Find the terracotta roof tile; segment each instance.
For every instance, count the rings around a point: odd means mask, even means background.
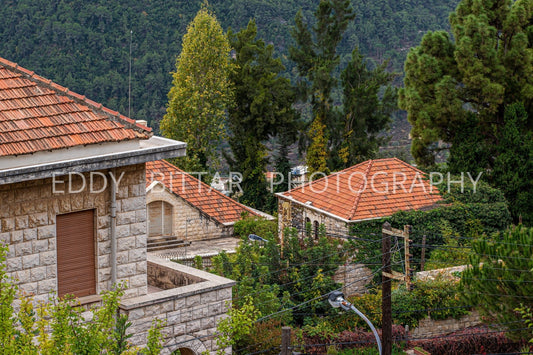
[[[0,57],[0,156],[28,154],[43,151],[66,148],[82,145],[122,141],[136,139],[148,139],[151,135],[151,129],[138,124],[133,120],[108,109],[97,103],[37,75],[30,71]]]
[[[432,187],[425,179],[423,172],[408,164],[396,158],[370,160],[291,190],[280,195],[290,197],[301,203],[311,203],[311,206],[335,215],[344,219],[354,221],[389,216],[401,210],[426,209],[431,207],[442,200],[437,189]]]
[[[163,160],[151,162],[146,162],[146,177],[147,187],[155,181],[160,181],[170,190],[193,206],[212,218],[221,223],[237,222],[241,217],[242,212],[247,212],[252,215],[259,216],[255,211],[237,202],[196,178],[184,172],[175,166]]]

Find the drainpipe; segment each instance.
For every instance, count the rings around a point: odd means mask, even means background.
[[[117,252],[116,231],[116,197],[117,187],[115,181],[115,168],[109,172],[111,178],[110,189],[110,230],[111,252],[110,260],[111,268],[111,283],[113,287],[117,281],[117,271],[116,256]]]

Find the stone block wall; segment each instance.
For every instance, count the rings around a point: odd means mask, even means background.
[[[481,319],[479,314],[475,311],[458,319],[433,320],[429,318],[424,318],[419,322],[419,326],[410,332],[409,336],[413,338],[426,338],[449,334],[469,327],[473,327],[482,324]]]
[[[194,276],[190,274],[173,272],[175,270],[156,263],[148,262],[148,271],[147,275],[148,279],[148,284],[164,290],[188,285],[204,281],[206,280]]]
[[[173,205],[173,225],[172,227],[174,235],[187,241],[193,241],[206,240],[233,236],[233,226],[224,226],[195,208],[180,197],[170,192],[165,188],[160,185],[157,185],[147,192],[147,204],[156,201],[163,201]]]
[[[196,355],[207,351],[214,354],[218,349],[215,336],[217,323],[225,317],[232,298],[232,287],[235,283],[234,281],[172,262],[148,256],[148,263],[154,267],[149,267],[149,272],[163,270],[168,273],[182,274],[186,277],[200,281],[184,286],[172,288],[123,301],[121,305],[121,313],[127,313],[132,324],[128,331],[133,335],[129,341],[134,345],[142,347],[146,345],[147,335],[154,319],[160,319],[164,321],[162,332],[164,336],[163,349],[162,354],[169,354],[181,348],[191,349]],[[231,354],[231,348],[227,348],[225,352]]]
[[[290,206],[290,226],[296,228],[299,232],[301,236],[305,236],[306,228],[306,218],[309,218],[311,225],[316,221],[320,224],[324,224],[327,234],[332,236],[339,235],[347,236],[349,231],[348,225],[344,222],[322,213],[316,211],[293,202],[289,202]],[[281,216],[282,203],[288,201],[280,198],[278,200],[278,211]],[[283,223],[282,218],[278,218],[278,222],[280,230],[284,227],[282,225]]]
[[[9,244],[7,263],[7,271],[16,281],[22,292],[35,295],[35,301],[46,301],[51,291],[57,291],[56,215],[95,208],[95,237],[97,293],[110,287],[111,274],[110,253],[110,177],[107,175],[107,188],[104,189],[104,178],[100,175],[85,173],[80,175],[65,176],[4,185],[0,185],[0,241]],[[147,293],[146,226],[145,164],[140,164],[116,169],[114,175],[117,179],[122,175],[117,192],[117,277],[119,281],[126,281],[129,287],[124,298],[135,297]],[[98,171],[104,176],[108,171]],[[84,178],[86,185],[82,186]]]
[[[366,286],[373,280],[372,271],[364,265],[360,264],[347,263],[339,267],[333,277],[334,281],[343,285],[342,291],[346,297],[353,295],[359,294],[363,294],[367,292]]]

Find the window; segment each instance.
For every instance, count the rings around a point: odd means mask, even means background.
[[[148,235],[149,237],[156,236],[169,236],[173,235],[172,224],[173,226],[173,209],[172,205],[166,202],[162,201],[155,201],[148,204],[148,220],[149,228]]]
[[[319,237],[319,225],[318,221],[314,221],[313,223],[314,235],[315,239],[318,239]]]
[[[311,230],[312,226],[311,221],[309,217],[306,217],[305,220],[304,228],[306,237],[310,237],[311,235]]]
[[[56,216],[57,259],[58,296],[62,297],[68,294],[80,297],[96,294],[96,279],[94,222],[94,209],[85,211],[66,214]]]

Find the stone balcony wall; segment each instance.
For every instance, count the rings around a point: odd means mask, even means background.
[[[181,348],[191,349],[196,355],[207,351],[214,354],[218,349],[215,336],[217,323],[226,316],[227,310],[231,303],[234,281],[176,263],[148,255],[148,283],[155,291],[140,297],[128,299],[121,303],[121,312],[128,314],[132,327],[128,330],[133,335],[130,340],[133,345],[142,346],[146,345],[148,331],[154,319],[161,319],[164,323],[163,331],[164,341],[162,354],[169,354]],[[227,348],[224,352],[231,353],[231,349]]]

